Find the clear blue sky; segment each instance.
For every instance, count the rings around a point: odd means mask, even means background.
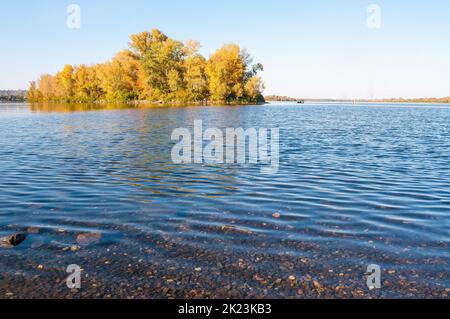
[[[345,98],[450,96],[450,1],[446,0],[303,0],[47,0],[1,0],[0,5],[0,89],[26,88],[29,81],[36,79],[40,73],[53,73],[67,64],[88,64],[106,61],[127,45],[130,34],[153,28],[159,28],[170,36],[180,40],[197,39],[203,44],[203,54],[208,55],[224,43],[235,42],[248,49],[257,61],[264,64],[266,71],[262,74],[267,86],[266,92],[299,97],[324,97]],[[75,30],[66,27],[67,7],[71,2],[81,6],[81,29]],[[381,7],[381,29],[376,30],[367,28],[367,6],[374,3]]]

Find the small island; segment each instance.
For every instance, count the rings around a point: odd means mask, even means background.
[[[226,44],[207,59],[199,53],[200,44],[196,41],[181,42],[170,38],[159,30],[154,29],[148,32],[132,35],[129,48],[120,52],[111,60],[105,63],[90,66],[84,65],[77,66],[67,65],[55,75],[45,74],[40,76],[37,82],[31,82],[27,97],[30,102],[98,103],[117,103],[207,104],[221,103],[230,104],[260,104],[265,102],[262,93],[264,86],[262,79],[256,74],[264,69],[260,63],[254,64],[251,56],[237,44]]]

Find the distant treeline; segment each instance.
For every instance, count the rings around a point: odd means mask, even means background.
[[[200,44],[195,41],[181,42],[170,38],[155,28],[153,31],[132,35],[129,49],[120,52],[111,60],[105,63],[90,66],[84,65],[77,66],[67,65],[55,75],[44,74],[35,82],[31,82],[27,99],[32,102],[131,102],[143,101],[151,103],[206,103],[210,102],[239,103],[256,103],[265,102],[262,93],[264,85],[257,73],[263,70],[262,64],[254,64],[250,55],[235,44],[228,44],[219,49],[207,59],[199,53]]]
[[[275,101],[279,102],[282,101],[286,101],[291,102],[298,101],[299,99],[286,96],[270,95],[266,96],[265,95],[265,100],[268,101]]]
[[[382,99],[363,99],[355,100],[333,99],[307,99],[307,101],[312,102],[318,102],[351,103],[355,102],[372,103],[450,103],[450,97],[445,97],[443,98],[426,98],[406,99],[402,98]],[[284,101],[287,102],[293,102],[298,101],[303,99],[294,98],[286,96],[273,95],[264,96],[266,101],[280,102]]]
[[[410,99],[398,98],[388,99],[372,100],[369,102],[379,102],[400,103],[450,103],[450,97],[445,97],[443,98],[422,98]]]
[[[27,91],[21,90],[0,90],[0,102],[22,102],[26,100]]]

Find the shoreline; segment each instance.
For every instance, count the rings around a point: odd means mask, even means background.
[[[0,104],[19,104],[42,105],[55,105],[86,106],[93,105],[97,106],[114,105],[143,106],[159,107],[182,106],[260,106],[280,103],[281,104],[285,103],[294,104],[298,104],[294,101],[272,101],[268,100],[264,102],[257,102],[253,103],[249,102],[219,102],[197,103],[193,102],[187,103],[178,102],[174,103],[166,103],[143,101],[121,102],[109,102],[105,101],[89,102],[56,102],[52,101],[48,102],[31,102],[26,100],[8,101],[4,101],[0,100]],[[373,101],[356,101],[356,104],[380,104],[403,105],[450,105],[450,102],[399,102]],[[298,105],[313,104],[354,104],[354,101],[341,101],[319,100],[305,100],[305,103]]]
[[[155,101],[157,102],[148,101],[142,100],[144,101],[126,101],[122,102],[118,101],[105,101],[83,102],[70,102],[44,101],[38,102],[24,101],[21,103],[28,103],[32,105],[100,105],[118,105],[141,106],[201,106],[236,106],[259,105],[264,105],[268,102],[246,102],[238,101],[232,102],[218,101],[198,102],[165,102]]]
[[[306,99],[304,104],[317,104],[321,103],[336,104],[354,104],[356,101],[356,104],[416,104],[421,105],[419,104],[428,105],[450,105],[450,102],[410,102],[406,101],[402,102],[398,101],[399,102],[381,101],[359,101],[341,100],[343,101],[335,100],[310,100]],[[276,101],[266,100],[267,105],[268,104],[277,103],[298,103],[295,101]]]

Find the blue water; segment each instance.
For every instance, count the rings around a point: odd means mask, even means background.
[[[26,285],[33,285],[28,279],[36,275],[35,263],[50,267],[54,263],[61,267],[69,262],[93,262],[113,249],[124,253],[133,260],[157,264],[162,270],[174,267],[187,274],[200,265],[209,273],[225,271],[217,260],[223,255],[232,260],[242,259],[255,267],[241,272],[304,276],[310,274],[327,287],[354,280],[364,288],[365,265],[379,264],[391,282],[405,281],[405,287],[395,286],[383,290],[387,296],[410,297],[444,292],[449,286],[450,250],[450,106],[441,105],[335,104],[286,104],[260,106],[228,107],[95,108],[70,106],[32,106],[25,104],[1,104],[0,110],[0,237],[34,227],[40,231],[30,235],[22,245],[13,249],[0,249],[0,275],[12,274],[19,271]],[[171,132],[177,127],[192,127],[194,120],[202,119],[204,127],[280,128],[280,168],[276,175],[263,175],[258,165],[174,165],[171,160]],[[91,268],[89,276],[137,284],[141,276],[109,273],[101,258],[99,266]],[[90,232],[101,233],[101,240],[76,252],[63,252],[64,247],[77,244],[76,235]],[[211,281],[220,287],[231,280],[242,283],[248,279],[236,270],[232,278],[216,274]],[[265,294],[270,297],[284,296],[270,288]],[[265,262],[259,265],[256,257],[261,255]],[[257,290],[260,283],[248,281]],[[154,254],[143,254],[144,249],[150,249]],[[344,280],[335,274],[346,273]],[[203,288],[216,293],[216,288]]]

